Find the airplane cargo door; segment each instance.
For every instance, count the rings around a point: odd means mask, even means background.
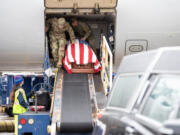
[[[115,8],[117,4],[117,0],[72,0],[74,1],[70,0],[45,0],[45,4],[47,8],[75,8],[73,7],[81,8],[85,8],[89,9],[91,8],[95,8],[95,6],[98,6],[100,8]]]

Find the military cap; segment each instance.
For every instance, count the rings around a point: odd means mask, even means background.
[[[59,18],[58,20],[58,24],[62,26],[64,26],[65,22],[66,22],[64,18]]]

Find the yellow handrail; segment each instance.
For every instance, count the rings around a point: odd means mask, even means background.
[[[106,96],[111,89],[112,87],[112,81],[113,65],[113,55],[109,46],[105,37],[106,36],[102,36],[101,41],[101,55],[102,57],[101,62],[102,66],[101,77],[105,91]]]

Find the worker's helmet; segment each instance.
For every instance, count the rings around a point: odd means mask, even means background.
[[[65,22],[65,18],[59,18],[58,21],[58,25],[60,26],[64,26],[66,21]]]
[[[18,75],[14,77],[14,81],[15,85],[21,84],[24,80],[22,76]]]

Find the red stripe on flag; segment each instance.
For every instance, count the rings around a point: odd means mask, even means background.
[[[72,44],[71,47],[71,51],[73,59],[74,59],[74,63],[76,63],[75,54],[75,44]]]
[[[94,69],[95,74],[96,73],[100,71],[101,69],[101,65],[98,69]]]
[[[84,64],[84,45],[83,44],[79,44],[80,56],[80,64]]]
[[[91,49],[88,45],[88,53],[89,51],[88,58],[88,63],[92,63],[92,56],[93,54]]]

